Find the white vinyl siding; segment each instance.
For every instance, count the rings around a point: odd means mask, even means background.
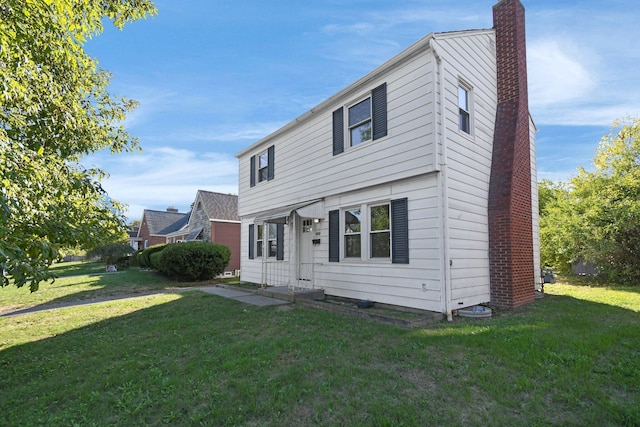
[[[431,55],[423,55],[409,59],[405,65],[357,89],[347,93],[325,109],[309,113],[303,125],[292,127],[274,139],[266,138],[240,158],[239,185],[242,196],[239,201],[239,215],[243,216],[289,204],[323,197],[334,192],[336,188],[346,191],[422,174],[435,169],[434,156],[432,75],[424,70],[431,70]],[[349,149],[337,156],[333,156],[331,137],[332,133],[333,110],[361,98],[386,81],[387,85],[387,125],[389,130],[387,137],[373,140]],[[277,141],[277,172],[266,193],[261,186],[249,187],[250,167],[249,157],[258,154]]]
[[[366,76],[285,127],[239,153],[239,213],[243,220],[242,233],[248,233],[248,226],[258,213],[321,198],[324,204],[324,216],[314,229],[318,243],[313,245],[314,286],[325,290],[325,294],[443,312],[449,299],[454,309],[489,301],[488,220],[487,208],[496,103],[496,74],[493,29],[434,35],[441,63],[436,61],[426,41],[411,54]],[[367,250],[361,257],[349,258],[344,256],[344,211],[354,207],[366,207],[361,215],[369,215],[368,208],[402,198],[408,199],[409,260],[407,264],[394,264],[387,258],[372,258]],[[334,111],[345,107],[345,138],[348,138],[346,108],[368,97],[372,90],[386,82],[387,114],[387,136],[351,147],[345,142],[345,151],[335,155],[332,140]],[[250,187],[250,159],[273,145],[277,146],[277,174],[268,184]],[[462,80],[473,89],[470,134],[459,131],[458,87]],[[338,262],[329,262],[329,215],[331,211],[340,211],[340,258]],[[243,243],[242,281],[262,283],[262,260],[249,260]],[[285,249],[296,242],[289,239],[290,225],[285,225]],[[362,241],[371,237],[368,225],[360,234]],[[248,236],[243,235],[242,242],[248,242]]]
[[[379,200],[408,197],[409,244],[410,264],[392,264],[388,258],[372,259],[357,259],[341,257],[340,262],[326,262],[328,250],[328,221],[322,221],[321,236],[322,243],[314,252],[320,265],[316,266],[317,284],[323,288],[327,294],[349,298],[369,300],[441,312],[443,308],[441,297],[442,268],[439,221],[438,194],[436,174],[434,173],[389,184],[377,186],[361,191],[325,199],[325,207],[327,211],[354,206],[368,205],[373,206],[380,205]],[[363,239],[367,238],[367,229],[363,233]]]
[[[439,52],[446,62],[444,69],[445,100],[444,104],[445,122],[445,133],[447,137],[446,180],[448,237],[452,308],[464,307],[489,301],[490,285],[489,277],[488,212],[488,194],[497,99],[496,94],[496,79],[494,33],[490,32],[472,37],[456,35],[444,35],[438,42]],[[469,92],[473,91],[470,121],[471,133],[461,132],[459,120],[459,97],[458,90],[462,81]]]

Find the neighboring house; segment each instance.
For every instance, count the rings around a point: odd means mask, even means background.
[[[138,237],[139,231],[139,226],[135,226],[130,229],[127,232],[129,236],[129,242],[131,247],[135,250],[139,250],[143,249],[143,246],[144,242]]]
[[[181,229],[186,226],[189,219],[189,214],[181,213],[174,207],[170,207],[165,211],[152,210],[146,209],[144,210],[137,236],[137,240],[139,243],[139,249],[144,249],[154,245],[166,243],[168,235]]]
[[[238,274],[240,267],[240,229],[241,223],[238,214],[238,196],[234,195],[198,190],[188,219],[182,227],[166,235],[165,243],[172,243],[197,240],[211,242],[227,246],[231,252],[231,258],[226,270],[226,274]]]
[[[503,0],[494,6],[494,29],[432,33],[289,124],[237,154],[239,161],[239,214],[242,219],[242,280],[259,284],[322,288],[327,295],[372,301],[451,314],[454,310],[489,302],[498,307],[514,308],[533,301],[540,278],[534,126],[528,112],[524,12],[519,0]]]

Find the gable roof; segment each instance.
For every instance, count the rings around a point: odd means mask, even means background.
[[[149,210],[145,209],[143,213],[142,223],[146,218],[146,222],[150,235],[165,235],[178,230],[185,226],[188,222],[190,214],[166,211]]]
[[[240,158],[260,146],[269,144],[273,139],[298,126],[318,114],[322,114],[341,102],[341,100],[350,97],[392,69],[407,61],[415,56],[423,53],[428,50],[432,52],[432,42],[437,38],[447,38],[477,34],[488,33],[494,33],[495,29],[476,29],[474,30],[465,30],[441,32],[433,32],[428,34],[348,86],[330,97],[277,130],[237,153],[235,158]]]
[[[236,221],[240,222],[240,218],[238,214],[238,196],[236,195],[219,193],[202,190],[198,190],[194,208],[196,208],[198,202],[202,202],[202,208],[206,213],[210,220]]]

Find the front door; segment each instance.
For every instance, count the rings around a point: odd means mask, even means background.
[[[313,240],[314,232],[312,219],[302,219],[299,246],[299,286],[304,287],[309,287],[313,278]]]

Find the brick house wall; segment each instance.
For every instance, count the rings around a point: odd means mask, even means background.
[[[240,270],[241,237],[240,239],[241,229],[241,224],[239,223],[220,222],[212,221],[211,224],[211,241],[229,247],[231,254],[230,260],[226,271]]]

